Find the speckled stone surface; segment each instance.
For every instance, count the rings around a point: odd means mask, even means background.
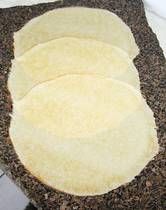
[[[42,5],[27,7],[16,7],[8,9],[0,9],[0,158],[1,166],[6,172],[24,192],[30,198],[31,202],[41,210],[118,210],[162,210],[166,209],[166,153],[165,149],[166,143],[166,70],[165,59],[156,37],[148,26],[145,16],[142,0],[68,0],[63,3],[59,2]],[[69,195],[52,189],[44,185],[30,174],[23,166],[20,162],[13,148],[8,131],[10,124],[10,113],[12,110],[12,102],[10,94],[7,88],[7,81],[13,56],[13,32],[18,30],[29,20],[49,10],[60,7],[69,6],[75,5],[90,7],[95,7],[107,9],[119,15],[131,28],[137,43],[140,49],[140,54],[136,57],[134,61],[140,76],[142,93],[153,111],[155,116],[160,147],[160,152],[133,181],[110,192],[102,196],[86,197],[81,197]]]

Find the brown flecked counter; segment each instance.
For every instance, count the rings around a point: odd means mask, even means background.
[[[41,210],[104,210],[162,210],[166,209],[166,132],[166,62],[162,50],[159,46],[156,36],[149,27],[146,19],[142,1],[140,0],[66,0],[64,3],[58,2],[25,7],[17,7],[6,9],[0,9],[0,158],[1,166],[6,173],[23,191],[30,199],[33,204]],[[8,131],[10,124],[10,114],[12,111],[12,100],[9,92],[7,88],[7,81],[11,65],[11,61],[14,57],[13,48],[13,32],[17,31],[29,20],[52,9],[67,6],[81,6],[101,8],[107,9],[115,13],[125,21],[130,26],[140,50],[140,54],[135,58],[134,62],[139,73],[141,84],[141,90],[143,95],[146,99],[148,104],[153,111],[155,116],[159,143],[160,145],[160,152],[133,181],[114,190],[106,194],[99,196],[93,196],[81,197],[69,195],[52,189],[45,185],[35,178],[26,170],[19,160],[13,148]]]

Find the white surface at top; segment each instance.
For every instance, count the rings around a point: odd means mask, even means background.
[[[159,41],[160,45],[163,50],[165,56],[166,58],[166,0],[144,0],[146,15],[148,22],[155,34],[156,34]]]
[[[153,12],[161,17],[162,17],[166,18],[166,0],[144,0],[145,6],[148,10]]]
[[[160,45],[163,50],[165,56],[166,58],[166,19],[160,17],[154,14],[154,13],[147,10],[146,11],[146,16],[148,20],[148,22],[152,29],[155,34],[156,34],[159,41]]]

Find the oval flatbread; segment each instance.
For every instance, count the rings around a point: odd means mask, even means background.
[[[87,39],[73,38],[66,37],[64,38],[56,39],[52,41],[36,46],[30,50],[26,52],[23,56],[16,58],[13,62],[11,71],[8,83],[9,83],[9,88],[12,94],[12,97],[17,100],[23,97],[30,89],[36,85],[45,81],[54,79],[57,77],[67,74],[96,74],[107,77],[111,77],[122,81],[132,85],[137,89],[139,89],[139,78],[138,73],[132,61],[129,57],[127,53],[120,49],[115,46],[105,43],[94,40]]]
[[[47,41],[53,40],[57,38],[69,36],[81,38],[88,38],[106,42],[113,45],[117,46],[127,52],[132,59],[137,55],[139,51],[134,39],[133,35],[129,27],[116,15],[108,11],[107,10],[81,7],[71,7],[67,8],[56,9],[48,12],[30,21],[20,30],[14,34],[14,38],[15,56],[17,57],[21,55],[34,46]]]
[[[15,150],[24,166],[36,177],[42,182],[50,186],[55,189],[71,194],[82,196],[89,195],[97,195],[105,193],[115,188],[132,180],[146,165],[154,156],[158,150],[158,146],[155,128],[155,124],[152,113],[138,92],[132,87],[122,82],[93,75],[67,75],[48,82],[43,83],[35,87],[21,100],[14,103],[14,111],[11,122],[10,134]]]

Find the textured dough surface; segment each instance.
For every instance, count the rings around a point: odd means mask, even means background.
[[[140,94],[132,87],[122,82],[97,76],[85,75],[66,75],[51,81],[46,82],[35,87],[21,100],[14,103],[14,111],[11,122],[10,135],[15,149],[21,161],[30,172],[44,183],[54,188],[67,193],[78,195],[93,195],[106,193],[115,188],[132,180],[146,165],[154,156],[158,150],[158,146],[153,116],[151,111],[142,99]]]
[[[48,12],[28,22],[22,29],[15,33],[14,37],[15,55],[16,57],[21,55],[28,50],[34,46],[40,43],[46,42],[58,38],[68,36],[76,37],[81,38],[89,38],[94,39],[112,44],[119,47],[125,51],[133,58],[137,55],[139,51],[134,39],[133,35],[129,27],[116,15],[108,11],[107,10],[81,7],[73,7],[67,8],[56,9]]]
[[[87,39],[73,38],[66,37],[66,38],[55,39],[55,40],[36,46],[27,52],[22,56],[15,59],[12,64],[12,68],[9,79],[9,88],[11,92],[14,99],[19,99],[23,97],[30,89],[36,85],[45,81],[54,79],[59,76],[67,74],[97,74],[102,75],[107,77],[111,77],[125,82],[132,85],[137,89],[139,89],[139,78],[138,73],[132,61],[129,57],[128,54],[119,48],[116,47],[109,44],[94,40]]]

